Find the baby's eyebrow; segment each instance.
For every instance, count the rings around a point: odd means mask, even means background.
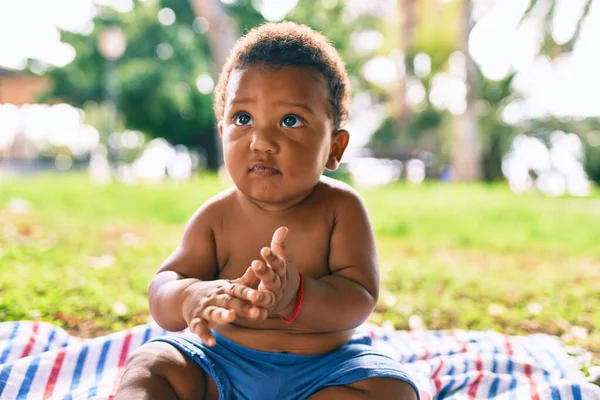
[[[257,100],[254,98],[241,98],[239,99],[234,99],[229,102],[229,105],[239,104],[252,103],[253,103]]]
[[[302,103],[298,103],[286,101],[279,101],[274,104],[279,105],[296,107],[301,108],[314,115],[315,113],[311,107],[306,104]],[[256,98],[252,97],[244,97],[246,98],[232,99],[228,104],[230,107],[237,104],[252,104],[256,102]]]
[[[282,101],[280,101],[275,104],[278,104],[288,106],[297,107],[301,108],[312,114],[316,114],[315,113],[312,108],[311,108],[307,105],[302,103],[298,103]]]

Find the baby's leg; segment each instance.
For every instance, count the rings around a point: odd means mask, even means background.
[[[402,380],[391,378],[371,378],[364,380],[355,382],[346,386],[334,386],[323,389],[311,396],[308,400],[331,400],[336,399],[351,400],[365,400],[369,399],[376,400],[416,400],[417,398],[415,391],[412,386]]]
[[[218,390],[213,379],[209,376],[191,359],[169,344],[162,342],[151,342],[142,346],[133,353],[129,359],[118,390],[114,400],[128,400],[132,399],[149,400],[153,399],[162,400],[186,400],[190,399],[205,400],[219,399]]]

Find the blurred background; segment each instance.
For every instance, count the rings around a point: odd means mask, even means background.
[[[141,180],[188,179],[193,170],[218,169],[220,160],[211,105],[216,76],[237,36],[262,22],[289,19],[310,25],[328,36],[340,51],[351,75],[354,93],[348,130],[353,134],[344,169],[360,186],[373,186],[405,178],[417,183],[424,179],[457,180],[507,180],[514,191],[539,190],[549,195],[589,195],[592,180],[600,181],[600,59],[593,43],[600,33],[600,6],[596,0],[555,1],[349,0],[144,0],[28,0],[0,3],[0,161],[0,173],[26,169],[90,169],[94,180],[114,179],[131,183]]]
[[[0,319],[42,319],[62,325],[80,335],[96,335],[148,320],[145,290],[151,276],[178,241],[186,220],[201,202],[225,186],[211,100],[218,73],[237,37],[263,22],[287,19],[306,24],[325,34],[342,54],[351,78],[353,94],[348,125],[352,137],[342,167],[334,176],[354,184],[363,194],[372,217],[379,248],[384,292],[372,321],[405,329],[490,328],[509,333],[548,332],[600,353],[600,260],[596,239],[600,234],[600,109],[600,54],[595,43],[600,35],[600,0],[19,0],[0,0]]]

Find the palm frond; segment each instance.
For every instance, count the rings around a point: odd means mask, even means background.
[[[554,58],[564,53],[572,51],[581,33],[583,25],[589,14],[593,0],[586,0],[583,12],[577,23],[577,26],[575,31],[571,38],[564,44],[557,44],[552,35],[552,24],[555,16],[557,0],[554,0],[550,2],[547,12],[546,10],[543,17],[543,38],[539,53]],[[538,6],[544,6],[539,0],[532,0],[528,7],[521,18],[519,25],[523,24],[532,14]]]
[[[579,20],[575,31],[571,39],[564,44],[563,47],[566,51],[572,51],[576,43],[580,36],[584,22],[587,18],[589,14],[593,0],[587,0],[586,4],[583,11],[582,15]]]

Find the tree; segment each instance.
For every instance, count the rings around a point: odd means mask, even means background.
[[[230,50],[233,46],[238,37],[238,30],[233,20],[226,12],[220,0],[189,0],[196,16],[200,18],[205,18],[208,22],[207,38],[210,45],[211,52],[214,65],[215,75],[221,70],[228,56]]]
[[[417,20],[416,5],[416,0],[401,0],[398,8],[400,21],[399,30],[400,41],[405,61],[405,75],[402,79],[397,97],[398,114],[395,125],[395,129],[399,136],[405,135],[409,120],[411,115],[411,111],[406,99],[407,83],[414,78],[415,37]]]
[[[465,113],[458,118],[453,138],[453,164],[458,180],[473,180],[482,177],[489,180],[499,177],[502,151],[507,148],[509,141],[507,137],[514,133],[515,129],[506,126],[500,119],[502,108],[514,95],[510,87],[514,73],[497,83],[486,80],[468,55],[468,40],[472,27],[472,0],[463,0],[462,39],[461,51],[467,56],[467,105]],[[557,4],[556,0],[550,1],[544,9],[544,4],[538,0],[532,0],[522,18],[521,23],[535,14],[542,5],[543,33],[539,53],[548,56],[553,59],[572,50],[580,35],[583,23],[587,17],[591,8],[592,0],[586,0],[583,10],[574,33],[570,39],[564,43],[558,44],[553,37],[551,28]],[[486,100],[489,106],[487,111],[482,115],[478,116],[476,112],[477,100]],[[482,129],[477,133],[477,127]]]
[[[207,21],[208,29],[206,33],[212,57],[213,71],[213,76],[217,77],[225,63],[230,50],[234,45],[238,35],[235,23],[232,19],[226,12],[220,0],[189,0],[195,14],[199,20],[203,18]],[[214,133],[215,139],[215,144],[218,160],[217,164],[222,164],[222,152],[220,139],[216,129]]]
[[[50,70],[47,74],[54,86],[43,99],[60,99],[83,109],[96,109],[105,99],[104,71],[106,64],[97,47],[99,34],[108,26],[117,25],[125,32],[128,46],[115,69],[118,83],[118,104],[122,127],[140,130],[150,137],[164,137],[173,144],[183,144],[205,153],[210,167],[218,167],[220,160],[212,103],[212,93],[206,82],[216,82],[218,73],[236,38],[249,29],[265,21],[249,0],[225,6],[218,0],[161,0],[156,2],[136,2],[133,11],[125,14],[118,13],[107,7],[101,7],[99,15],[94,19],[94,31],[88,36],[62,32],[62,40],[72,45],[77,53],[74,61],[65,67]],[[288,19],[306,24],[326,34],[345,57],[350,74],[357,76],[361,59],[351,51],[348,39],[357,26],[372,24],[374,18],[348,23],[341,22],[343,4],[339,3],[333,7],[325,7],[310,0],[304,0],[289,14]],[[159,22],[156,15],[165,7],[171,9],[176,16],[175,21]],[[196,86],[199,75],[203,77],[203,93]],[[105,141],[110,132],[106,129],[101,132]]]
[[[540,54],[548,55],[554,58],[558,55],[572,51],[576,43],[580,36],[583,24],[589,13],[594,0],[586,0],[572,36],[565,42],[561,44],[557,43],[552,33],[552,24],[555,16],[558,0],[552,0],[548,2],[541,2],[538,0],[531,0],[531,1],[521,20],[521,22],[530,17],[540,8],[542,9],[543,27],[543,39],[540,48]]]
[[[121,14],[103,6],[94,21],[94,31],[88,36],[62,32],[62,39],[74,46],[77,55],[73,62],[63,68],[52,69],[48,74],[54,84],[52,89],[44,98],[58,98],[84,110],[94,104],[102,104],[105,99],[105,87],[103,78],[106,62],[101,55],[97,45],[99,36],[107,26],[117,25],[124,31],[128,45],[115,70],[117,79],[119,112],[124,127],[139,130],[151,137],[164,137],[174,144],[183,144],[205,153],[209,165],[216,166],[218,162],[214,134],[215,121],[212,112],[212,97],[210,92],[202,93],[196,87],[197,77],[203,75],[213,76],[213,71],[208,42],[203,34],[199,34],[192,29],[193,18],[189,4],[173,0],[164,2],[176,10],[176,22],[171,25],[164,25],[158,21],[157,14],[161,5],[151,2],[137,3],[132,12]],[[106,138],[108,131],[101,134]]]
[[[477,94],[477,71],[474,62],[469,54],[468,43],[470,34],[473,28],[474,24],[472,17],[472,0],[463,0],[463,9],[461,21],[462,25],[462,39],[460,45],[460,50],[464,56],[465,64],[466,106],[464,112],[456,118],[456,125],[453,133],[452,146],[452,153],[451,157],[456,179],[470,181],[478,179],[480,175],[480,148],[478,130],[478,125],[476,108]]]

